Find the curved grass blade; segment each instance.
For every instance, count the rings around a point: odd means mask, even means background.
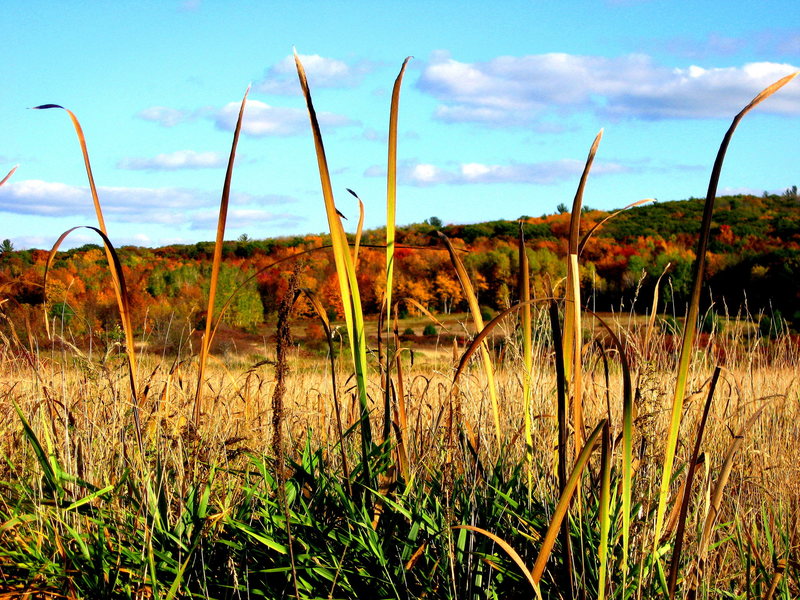
[[[538,584],[533,578],[530,572],[526,566],[523,560],[510,544],[495,534],[479,527],[468,525],[453,526],[453,529],[464,529],[482,534],[496,543],[503,549],[519,568],[534,590],[538,590]]]
[[[765,402],[745,423],[735,436],[728,449],[718,478],[711,496],[710,509],[705,521],[697,551],[699,563],[702,566],[721,504],[723,493],[733,467],[733,458],[744,442],[744,436],[760,417],[769,402]]]
[[[54,104],[44,104],[32,108],[35,110],[62,109],[67,113],[73,125],[76,132],[83,156],[91,193],[100,229],[104,234],[108,235],[94,179],[89,157],[87,145],[83,131],[79,121],[73,112],[60,105]]]
[[[35,110],[60,109],[67,113],[74,127],[81,149],[99,228],[99,233],[104,237],[104,241],[108,240],[108,233],[105,223],[94,178],[85,137],[79,121],[73,112],[57,104],[45,104],[34,107]],[[136,370],[136,358],[133,333],[129,318],[123,317],[123,328],[126,339],[129,365],[132,379],[131,384],[133,389]],[[129,315],[127,304],[127,295],[120,280],[121,270],[111,268],[111,274],[117,302],[121,315]],[[109,242],[104,248],[109,266],[118,261]],[[133,403],[138,405],[138,400],[134,394]]]
[[[629,204],[622,208],[610,214],[593,226],[582,238],[578,246],[578,255],[582,254],[586,244],[593,234],[599,229],[608,221],[625,211],[640,205],[650,202],[654,202],[656,199],[646,198]]]
[[[131,398],[137,441],[141,453],[143,450],[139,414],[139,399],[137,393],[135,370],[135,352],[128,296],[123,270],[116,251],[106,234],[99,229],[91,226],[77,226],[66,231],[60,236],[49,253],[45,266],[44,277],[44,292],[46,296],[48,275],[57,252],[64,239],[73,232],[81,228],[89,229],[97,233],[103,241],[107,256],[110,257],[109,266],[112,278],[117,284],[116,292],[122,325],[126,338],[126,351]],[[49,323],[45,312],[45,324],[48,337],[50,337]]]
[[[706,198],[695,260],[693,267],[693,287],[687,316],[684,329],[672,406],[669,430],[666,444],[654,534],[654,545],[660,539],[668,497],[674,461],[691,356],[695,340],[700,298],[705,270],[706,254],[710,239],[713,211],[718,184],[727,148],[738,124],[751,109],[773,94],[796,77],[799,73],[794,73],[779,80],[766,88],[761,92],[735,116],[720,145],[711,174]]]
[[[436,231],[445,244],[467,300],[478,335],[485,330],[484,323],[476,295],[468,274],[448,237],[440,231]],[[501,443],[500,411],[493,367],[487,347],[484,343],[481,347],[481,355],[492,405],[494,422],[497,438],[498,448]],[[479,339],[484,340],[485,335]]]
[[[193,414],[194,427],[199,427],[205,370],[212,339],[212,324],[222,253],[234,163],[238,141],[241,129],[246,102],[250,89],[249,85],[241,102],[236,125],[221,197],[214,251],[204,334],[202,338],[198,364],[198,375]]]
[[[357,194],[353,190],[346,188],[348,192],[356,198],[359,204],[359,219],[356,231],[353,254],[353,260],[354,266],[357,271],[358,263],[358,257],[364,222],[364,206],[363,202]]]
[[[592,452],[601,438],[601,434],[607,426],[607,420],[603,419],[596,427],[587,439],[585,444],[580,453],[553,514],[549,527],[544,537],[538,557],[532,570],[531,575],[537,588],[540,582],[548,559],[551,553],[562,522],[567,512],[572,496],[575,491]]]

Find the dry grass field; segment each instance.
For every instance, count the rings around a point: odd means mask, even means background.
[[[319,128],[300,60],[297,68],[308,106],[346,319],[332,325],[314,292],[291,285],[279,308],[274,341],[242,351],[216,352],[212,343],[222,316],[213,311],[240,111],[222,200],[204,333],[178,355],[150,355],[140,343],[130,317],[124,276],[97,203],[98,233],[104,241],[120,313],[123,340],[86,351],[55,331],[39,341],[4,317],[0,350],[0,422],[6,434],[0,442],[0,598],[655,598],[794,598],[800,596],[800,489],[797,454],[800,443],[800,346],[788,331],[763,338],[756,324],[731,320],[724,329],[701,334],[699,308],[714,199],[725,150],[741,117],[791,79],[786,77],[757,96],[732,122],[712,172],[695,265],[693,294],[684,319],[667,321],[654,299],[649,317],[596,315],[584,307],[578,276],[581,197],[602,132],[593,144],[573,205],[566,281],[554,282],[547,297],[531,298],[523,238],[520,242],[519,302],[485,323],[467,272],[448,239],[443,237],[471,310],[436,327],[458,328],[458,335],[430,341],[403,332],[439,318],[424,311],[416,322],[365,321],[356,278],[361,228],[348,238],[336,213]],[[390,119],[385,313],[393,315],[398,298],[392,298],[397,118],[404,64],[395,85]],[[318,355],[292,343],[293,303],[301,293],[315,309],[327,343]],[[79,121],[69,112],[82,143]]]

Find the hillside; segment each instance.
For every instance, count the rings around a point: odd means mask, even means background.
[[[433,312],[447,313],[465,309],[465,301],[447,253],[437,232],[445,233],[461,251],[483,306],[496,310],[516,301],[519,223],[523,224],[534,294],[544,294],[546,277],[556,281],[563,276],[569,213],[558,214],[464,225],[442,225],[438,218],[399,228],[396,258],[395,299],[412,298]],[[706,306],[713,301],[718,311],[778,311],[796,327],[800,324],[800,204],[795,187],[782,195],[720,197],[716,204],[707,273],[710,293],[704,300]],[[661,287],[662,307],[680,314],[688,292],[703,201],[693,200],[659,202],[630,209],[609,220],[586,244],[580,262],[584,297],[598,310],[629,308],[637,297],[635,309],[643,312],[650,307],[654,283],[666,269],[667,275]],[[245,238],[225,243],[219,293],[219,306],[247,276],[252,278],[235,299],[227,318],[227,326],[253,332],[276,308],[295,263],[301,271],[301,285],[315,291],[332,316],[342,314],[333,262],[323,234],[261,240]],[[129,292],[134,322],[141,332],[169,337],[168,328],[174,332],[190,330],[203,322],[213,246],[211,242],[155,248],[125,247],[118,249]],[[75,336],[116,330],[117,312],[104,253],[99,246],[89,245],[56,255],[49,275],[47,313]],[[42,285],[48,250],[13,251],[6,246],[0,257],[0,290],[5,314],[17,322],[41,323]],[[364,231],[359,259],[359,279],[365,312],[375,314],[383,292],[384,234],[382,230]],[[609,212],[587,209],[582,216],[582,233],[607,217]],[[310,312],[301,305],[298,313]]]

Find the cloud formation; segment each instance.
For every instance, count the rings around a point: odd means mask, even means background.
[[[457,61],[445,53],[437,53],[430,60],[417,83],[418,89],[441,100],[434,117],[446,122],[472,122],[495,126],[506,126],[534,122],[549,115],[589,111],[606,118],[629,118],[651,120],[732,117],[762,89],[779,78],[797,70],[793,65],[767,62],[749,63],[740,67],[708,68],[694,66],[684,69],[658,65],[648,55],[634,54],[618,57],[586,56],[555,53],[517,57],[503,56],[484,62],[469,63]],[[800,86],[793,84],[780,92],[760,109],[777,114],[800,115]]]
[[[187,225],[192,229],[206,229],[208,221],[207,215],[215,214],[212,227],[215,227],[218,213],[219,196],[217,192],[209,192],[184,188],[141,188],[99,187],[98,192],[106,220],[110,222],[127,223],[142,223],[160,225]],[[88,187],[36,180],[25,180],[9,183],[0,188],[0,211],[14,214],[50,217],[66,217],[94,222],[94,208]],[[240,193],[231,195],[231,214],[240,214],[243,220],[249,214],[250,224],[257,224],[260,216],[273,215],[257,207],[267,205],[283,205],[295,202],[291,197],[276,195],[258,196]]]
[[[153,106],[140,111],[135,115],[139,118],[148,121],[157,123],[165,127],[173,127],[180,124],[194,120],[196,117],[194,111],[158,106]]]
[[[182,150],[170,153],[159,154],[152,158],[136,157],[124,158],[116,164],[118,168],[132,170],[145,170],[168,171],[187,169],[197,169],[225,167],[227,159],[222,154],[214,152],[199,152],[191,150]]]
[[[343,88],[354,87],[360,83],[365,75],[373,69],[373,65],[367,61],[360,61],[352,66],[340,60],[321,56],[316,55],[300,55],[300,59],[312,88]],[[255,90],[264,93],[283,95],[299,95],[301,91],[293,55],[289,55],[266,70],[264,78],[255,85]]]
[[[584,167],[584,161],[569,159],[532,163],[514,163],[506,165],[496,165],[473,162],[460,164],[452,167],[444,167],[428,163],[406,163],[398,167],[398,178],[401,184],[416,186],[430,186],[444,184],[458,185],[516,183],[542,185],[549,185],[579,177]],[[593,175],[630,173],[633,169],[619,163],[607,162],[597,162],[592,169]],[[363,175],[370,177],[378,177],[385,176],[385,168],[374,166],[367,169]]]
[[[257,137],[272,136],[289,136],[309,132],[309,120],[307,112],[302,109],[286,107],[276,107],[257,100],[249,100],[246,105],[242,129],[243,133]],[[234,129],[238,115],[240,103],[232,102],[216,112],[213,116],[216,127],[223,130],[230,131]],[[328,128],[356,125],[357,123],[341,115],[327,112],[322,112],[317,114],[320,125]]]

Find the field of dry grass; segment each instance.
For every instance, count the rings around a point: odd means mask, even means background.
[[[48,326],[48,339],[36,339],[4,317],[0,350],[0,422],[7,433],[0,442],[0,594],[9,597],[126,598],[655,598],[792,598],[800,596],[798,468],[800,389],[797,379],[800,349],[789,331],[762,337],[757,325],[737,320],[703,334],[700,301],[715,195],[725,152],[737,124],[751,108],[791,81],[791,75],[766,89],[736,116],[721,145],[710,180],[696,256],[691,297],[684,319],[659,318],[658,287],[648,317],[596,315],[584,307],[578,267],[587,234],[580,231],[583,190],[603,132],[594,141],[573,203],[566,280],[553,283],[546,297],[531,298],[524,238],[520,237],[519,301],[486,322],[466,268],[447,238],[443,237],[470,311],[448,322],[458,333],[431,341],[402,333],[419,325],[389,319],[367,321],[361,307],[357,275],[361,229],[347,237],[335,209],[322,140],[300,59],[296,66],[309,111],[345,319],[332,324],[314,291],[297,288],[295,270],[279,309],[274,341],[239,352],[214,346],[223,311],[214,311],[232,169],[247,96],[242,101],[222,198],[204,332],[178,356],[148,354],[131,320],[123,268],[106,232],[87,157],[86,162],[120,316],[120,338],[88,353]],[[389,133],[384,314],[396,315],[398,298],[392,298],[397,118],[404,63],[394,87]],[[301,294],[313,307],[326,337],[319,355],[292,344],[292,305]],[[85,150],[78,118],[69,114]],[[442,330],[437,316],[417,309]]]

